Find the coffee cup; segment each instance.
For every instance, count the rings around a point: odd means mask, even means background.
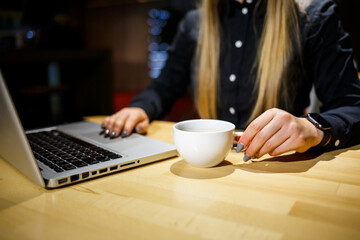
[[[229,122],[221,120],[205,119],[197,119],[193,120],[188,120],[179,122],[174,125],[173,132],[174,142],[178,152],[185,161],[194,166],[199,167],[212,167],[217,165],[223,161],[231,149],[233,144],[234,138],[235,125]]]

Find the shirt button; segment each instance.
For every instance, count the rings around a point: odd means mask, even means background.
[[[231,74],[229,78],[230,82],[234,82],[236,79],[236,75],[235,74]]]
[[[234,115],[236,112],[234,108],[232,107],[230,107],[229,110],[230,114]]]
[[[243,9],[242,7],[242,12],[245,16],[248,12],[248,8],[244,7]]]
[[[242,47],[242,43],[243,45],[242,41],[239,40],[235,42],[235,46],[238,48]]]
[[[337,147],[338,147],[340,143],[340,141],[341,140],[337,139],[334,144],[336,148]]]

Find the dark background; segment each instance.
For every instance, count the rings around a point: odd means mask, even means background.
[[[31,128],[79,120],[82,116],[110,114],[128,104],[131,98],[147,86],[153,79],[151,59],[152,51],[149,47],[152,42],[170,44],[179,21],[186,12],[196,6],[196,1],[192,0],[87,0],[80,1],[58,0],[53,1],[13,0],[0,2],[0,67],[7,83],[20,117],[25,128]],[[344,0],[339,2],[339,13],[345,29],[350,33],[352,45],[359,61],[360,33],[360,0]],[[175,121],[192,117],[193,107],[190,99],[186,97],[178,102],[173,110],[165,119]],[[156,21],[162,23],[161,31],[155,34],[152,30]],[[156,13],[168,13],[164,19]]]

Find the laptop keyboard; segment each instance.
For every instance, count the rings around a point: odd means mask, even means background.
[[[26,134],[35,157],[35,158],[57,172],[62,172],[66,170],[70,170],[90,165],[108,161],[122,157],[121,155],[91,144],[56,130],[51,131],[46,131]]]

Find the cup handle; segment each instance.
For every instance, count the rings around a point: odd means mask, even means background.
[[[244,132],[234,132],[233,135],[234,137],[233,146],[236,147],[238,143],[238,141],[240,137],[243,133]]]

